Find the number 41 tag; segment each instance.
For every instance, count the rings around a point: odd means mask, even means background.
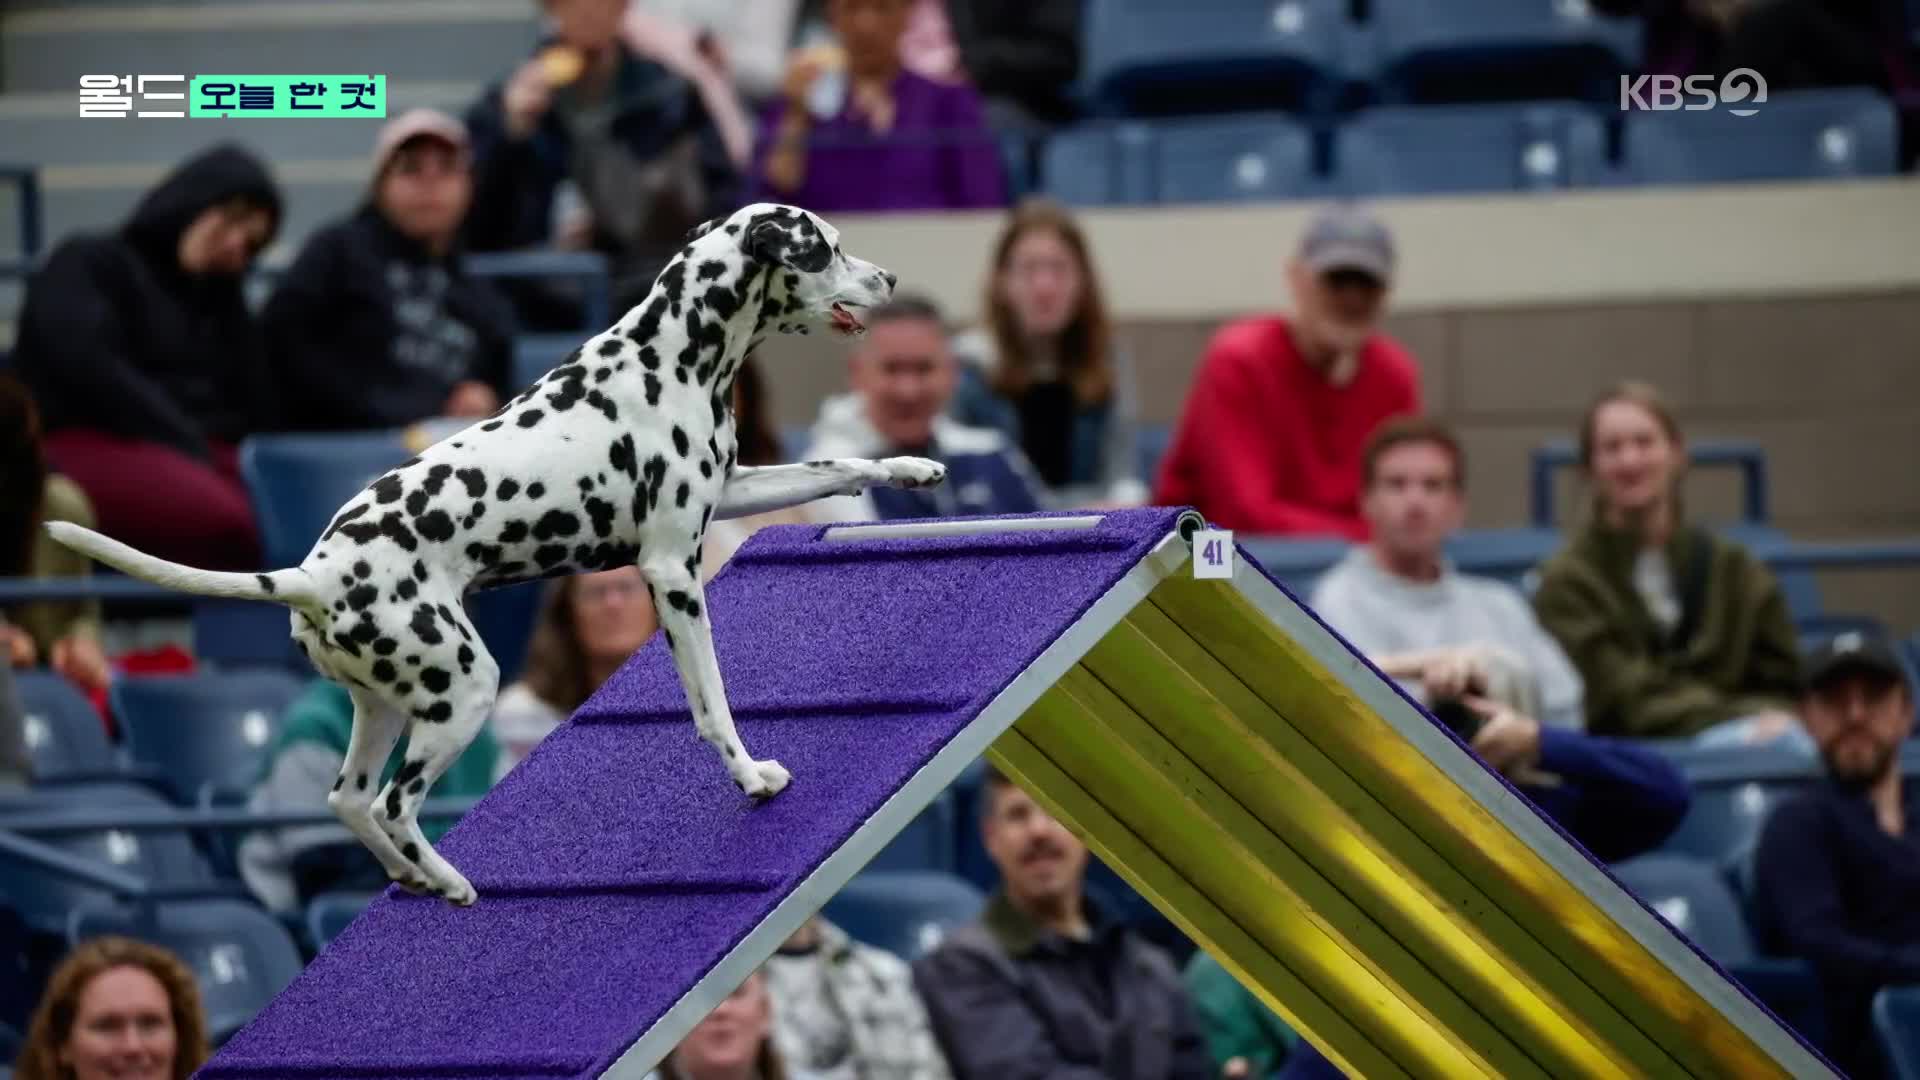
[[[1231,579],[1233,575],[1234,550],[1231,530],[1203,530],[1194,533],[1192,540],[1195,556],[1193,564],[1195,577],[1201,579]]]

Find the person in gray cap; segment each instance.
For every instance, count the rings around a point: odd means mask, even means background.
[[[1822,641],[1807,657],[1800,713],[1825,762],[1825,781],[1781,804],[1766,821],[1755,854],[1753,881],[1761,939],[1807,961],[1822,983],[1828,1007],[1829,1051],[1838,1066],[1855,1078],[1889,1075],[1872,1035],[1869,1012],[1874,994],[1887,985],[1920,985],[1920,789],[1920,778],[1901,775],[1901,749],[1915,725],[1912,673],[1886,638],[1856,630]]]
[[[1360,510],[1361,460],[1366,442],[1380,423],[1395,416],[1422,412],[1419,370],[1407,350],[1379,329],[1398,264],[1395,246],[1387,227],[1363,207],[1343,203],[1322,211],[1311,220],[1287,272],[1296,310],[1290,315],[1256,315],[1227,324],[1216,333],[1202,359],[1181,420],[1155,479],[1155,504],[1193,506],[1219,527],[1266,535],[1321,535],[1365,541],[1371,531]]]

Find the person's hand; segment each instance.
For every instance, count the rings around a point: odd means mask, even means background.
[[[68,680],[89,690],[105,689],[111,677],[111,665],[100,643],[92,637],[80,634],[71,634],[54,643],[49,660],[52,669]]]
[[[804,49],[793,52],[781,86],[781,92],[791,111],[805,113],[808,94],[816,80],[825,69],[824,59],[818,51]]]
[[[499,408],[498,397],[494,390],[485,383],[474,380],[465,380],[455,385],[445,404],[444,415],[449,417],[474,418],[490,415]]]
[[[1792,713],[1780,710],[1769,710],[1753,717],[1745,740],[1750,743],[1765,743],[1782,736],[1799,723],[1798,718]]]
[[[872,85],[855,85],[851,93],[856,110],[867,117],[874,132],[884,134],[891,131],[897,114],[897,105],[891,94],[886,88]]]
[[[16,667],[30,667],[38,662],[37,648],[31,636],[22,628],[8,624],[0,624],[0,643],[5,645],[11,666]]]
[[[551,104],[553,84],[552,68],[556,65],[543,55],[532,58],[518,68],[510,78],[503,91],[503,105],[506,129],[509,137],[516,140],[523,139],[530,135]]]
[[[1459,700],[1486,721],[1470,742],[1471,748],[1499,772],[1510,775],[1534,767],[1539,761],[1541,728],[1538,721],[1478,695],[1468,693]]]
[[[1486,674],[1481,655],[1475,650],[1464,648],[1439,650],[1427,660],[1421,678],[1431,700],[1438,702],[1462,698],[1470,692],[1486,688]]]
[[[1223,1080],[1246,1080],[1251,1074],[1251,1065],[1247,1058],[1239,1055],[1228,1060],[1222,1067],[1221,1074]]]

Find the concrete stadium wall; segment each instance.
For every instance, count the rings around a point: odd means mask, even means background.
[[[1378,204],[1398,234],[1404,270],[1390,326],[1420,360],[1431,410],[1460,427],[1470,453],[1471,525],[1519,524],[1527,512],[1528,452],[1545,440],[1568,437],[1588,397],[1617,378],[1641,377],[1663,388],[1692,437],[1753,439],[1768,450],[1773,516],[1790,534],[1812,540],[1920,534],[1920,181],[1617,192],[1520,199],[1420,199]],[[1279,268],[1311,207],[1286,206],[1107,212],[1085,214],[1105,282],[1140,371],[1144,421],[1171,424],[1210,332],[1225,318],[1286,305]],[[905,284],[932,293],[958,322],[975,318],[984,263],[998,220],[995,216],[931,215],[840,220],[847,245],[900,273]],[[807,424],[821,396],[844,387],[844,345],[802,338],[766,353],[779,423]],[[1920,626],[1920,569],[1823,573],[1829,608],[1879,614],[1907,633]],[[1704,514],[1730,517],[1739,505],[1734,476],[1703,473],[1692,480],[1694,505]],[[1573,507],[1580,496],[1566,475],[1556,505]]]

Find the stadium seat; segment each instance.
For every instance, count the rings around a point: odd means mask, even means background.
[[[1336,103],[1343,84],[1350,29],[1346,19],[1346,0],[1199,0],[1187,3],[1144,3],[1139,0],[1089,0],[1084,13],[1084,50],[1080,94],[1096,116],[1188,115],[1225,111],[1284,109],[1318,114]]]
[[[28,837],[45,846],[142,879],[151,887],[189,894],[215,895],[233,890],[230,885],[217,880],[208,863],[188,837],[176,831],[136,831],[116,828]],[[0,879],[24,918],[41,931],[59,932],[69,911],[110,899],[109,891],[39,865],[0,854]],[[140,785],[102,781],[36,790],[24,802],[9,802],[4,812],[52,816],[114,812],[136,819],[146,812],[172,810],[166,798]]]
[[[1617,101],[1619,73],[1633,70],[1638,54],[1638,29],[1633,21],[1596,15],[1584,0],[1371,0],[1371,68],[1375,89],[1382,104],[1453,103],[1563,98],[1601,103]]]
[[[867,870],[862,871],[823,906],[822,915],[855,939],[910,961],[935,946],[947,929],[976,919],[985,903],[985,892],[952,873],[936,871]]]
[[[1310,196],[1320,191],[1315,177],[1313,139],[1307,126],[1284,114],[1266,113],[1152,122],[1150,145],[1155,188],[1154,201],[1161,204],[1204,204],[1230,202],[1265,202]]]
[[[943,792],[924,809],[866,865],[867,870],[952,872],[958,867],[954,841],[957,828],[957,800],[951,793]]]
[[[1887,1061],[1891,1065],[1890,1080],[1920,1080],[1920,988],[1903,986],[1883,988],[1875,994],[1871,1007],[1871,1019],[1875,1036]]]
[[[1086,123],[1052,135],[1041,148],[1039,178],[1042,189],[1056,199],[1073,206],[1144,205],[1154,201],[1153,165],[1150,129],[1141,123]]]
[[[67,925],[68,940],[73,944],[104,935],[124,935],[170,948],[194,970],[206,1015],[210,1041],[218,1046],[240,1028],[298,975],[303,965],[297,945],[283,925],[259,907],[243,900],[168,901],[141,913],[89,908],[74,912]]]
[[[53,672],[25,670],[14,673],[15,687],[24,711],[24,738],[38,784],[112,777],[120,772],[118,755],[109,741],[103,718],[73,684]]]
[[[556,333],[518,335],[514,340],[511,381],[516,393],[530,385],[556,366],[587,339],[587,335]]]
[[[259,670],[118,678],[111,692],[115,713],[123,727],[128,755],[135,761],[160,768],[174,800],[185,807],[198,804],[204,797],[243,792],[261,776],[285,709],[299,693],[305,681],[285,671]]]
[[[1816,757],[1791,750],[1745,746],[1721,750],[1667,751],[1688,777],[1693,797],[1686,817],[1660,848],[1665,853],[1686,855],[1724,866],[1755,843],[1768,814],[1781,801],[1819,781],[1820,765]]]
[[[306,931],[315,950],[323,950],[365,910],[378,894],[355,892],[330,892],[314,896],[306,905],[304,922]]]
[[[1388,106],[1363,110],[1335,132],[1332,156],[1334,183],[1342,192],[1354,196],[1416,195],[1473,192],[1561,190],[1604,183],[1608,173],[1606,130],[1594,110],[1574,102],[1533,102],[1521,104]]]
[[[1624,177],[1638,184],[1684,184],[1884,176],[1897,171],[1899,122],[1895,106],[1883,95],[1865,88],[1791,91],[1772,95],[1750,116],[1738,116],[1726,108],[1692,111],[1631,110],[1624,117],[1621,170]]]
[[[297,566],[305,557],[345,502],[377,477],[412,456],[398,430],[328,434],[288,434],[251,436],[242,443],[239,456],[242,474],[258,516],[266,565],[273,567]]]

